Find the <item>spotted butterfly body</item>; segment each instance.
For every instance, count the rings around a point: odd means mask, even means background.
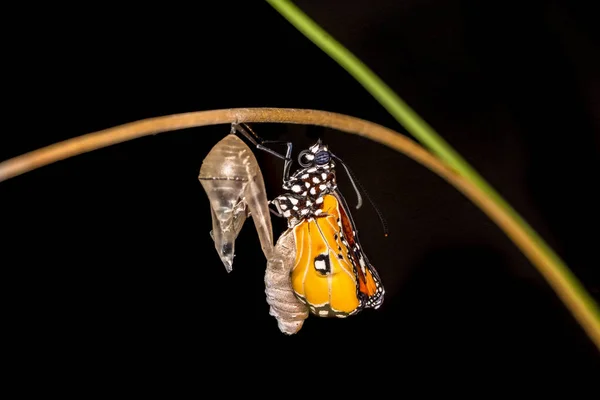
[[[378,274],[367,258],[360,246],[355,226],[345,201],[337,187],[334,163],[326,146],[319,142],[300,154],[304,158],[303,167],[283,182],[283,187],[288,193],[277,197],[272,201],[280,214],[288,220],[288,227],[293,231],[296,248],[295,264],[291,273],[292,288],[296,296],[309,307],[313,314],[324,317],[346,317],[357,313],[365,308],[379,308],[384,300],[384,289]]]

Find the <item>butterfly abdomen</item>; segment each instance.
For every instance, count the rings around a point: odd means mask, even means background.
[[[289,335],[297,333],[302,327],[304,321],[308,316],[308,309],[307,305],[299,300],[295,294],[290,284],[290,274],[295,262],[295,254],[296,250],[292,230],[288,230],[282,234],[278,240],[274,250],[273,255],[268,261],[265,276],[265,291],[270,309],[269,313],[277,319],[279,329],[284,333]]]

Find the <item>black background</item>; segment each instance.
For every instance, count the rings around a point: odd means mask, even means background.
[[[296,336],[284,337],[268,312],[263,283],[265,262],[252,222],[247,223],[238,239],[233,273],[227,274],[208,235],[211,228],[208,201],[196,177],[204,155],[230,130],[225,125],[178,131],[131,141],[53,164],[2,183],[2,267],[7,294],[4,327],[7,348],[18,351],[14,363],[69,373],[104,370],[106,380],[143,371],[177,371],[208,384],[207,372],[235,381],[256,372],[258,387],[276,371],[292,368],[289,378],[298,382],[324,381],[350,387],[356,384],[398,389],[422,380],[426,386],[450,375],[461,391],[486,381],[499,385],[591,384],[598,375],[599,353],[538,273],[497,226],[450,185],[408,158],[366,139],[320,128],[267,124],[253,126],[264,138],[293,140],[297,152],[321,136],[351,167],[387,219],[391,235],[385,239],[375,212],[367,205],[354,213],[363,247],[383,279],[388,293],[383,307],[343,321],[310,317]],[[600,87],[598,37],[594,14],[579,3],[564,1],[499,2],[412,0],[404,1],[296,1],[298,5],[367,64],[447,140],[525,217],[570,266],[596,299],[600,293],[597,255]],[[263,1],[167,8],[162,3],[129,11],[126,6],[94,6],[20,10],[12,14],[19,28],[6,37],[6,118],[12,125],[0,139],[1,160],[68,138],[144,118],[193,111],[235,107],[284,107],[322,109],[361,117],[407,133],[356,81]],[[280,193],[281,162],[267,154],[257,153],[271,198]],[[347,178],[340,173],[340,186],[351,204],[356,199]],[[285,228],[284,220],[273,220],[276,237]]]

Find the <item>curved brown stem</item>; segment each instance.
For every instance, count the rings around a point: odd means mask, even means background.
[[[474,184],[456,173],[444,163],[410,139],[392,130],[371,122],[345,115],[317,110],[266,108],[241,108],[194,112],[147,119],[88,134],[51,145],[0,163],[0,182],[57,161],[98,149],[144,136],[170,131],[187,128],[236,122],[261,123],[286,123],[323,126],[365,137],[403,153],[442,177],[460,191],[490,217],[509,237],[537,268],[595,343],[600,349],[600,323],[590,307],[573,282],[566,278],[542,249],[510,215]]]

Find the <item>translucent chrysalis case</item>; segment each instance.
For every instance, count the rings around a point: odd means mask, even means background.
[[[262,175],[256,159],[252,151],[239,137],[231,133],[215,145],[203,161],[198,178],[209,199],[212,218],[212,230],[210,234],[213,239],[216,249],[227,271],[231,273],[235,251],[235,241],[247,217],[251,216],[254,221],[263,252],[268,261],[272,256],[273,250],[273,236],[267,196]]]
[[[212,219],[212,229],[210,233],[218,253],[227,271],[231,273],[235,249],[235,242],[248,216],[253,218],[267,262],[265,277],[265,293],[270,309],[270,315],[276,318],[280,331],[289,335],[298,333],[309,313],[307,307],[295,295],[292,287],[290,274],[294,265],[296,248],[292,231],[288,230],[281,235],[274,248],[268,200],[262,175],[256,159],[250,148],[239,137],[231,133],[214,146],[204,160],[200,169],[199,180],[209,199]]]

